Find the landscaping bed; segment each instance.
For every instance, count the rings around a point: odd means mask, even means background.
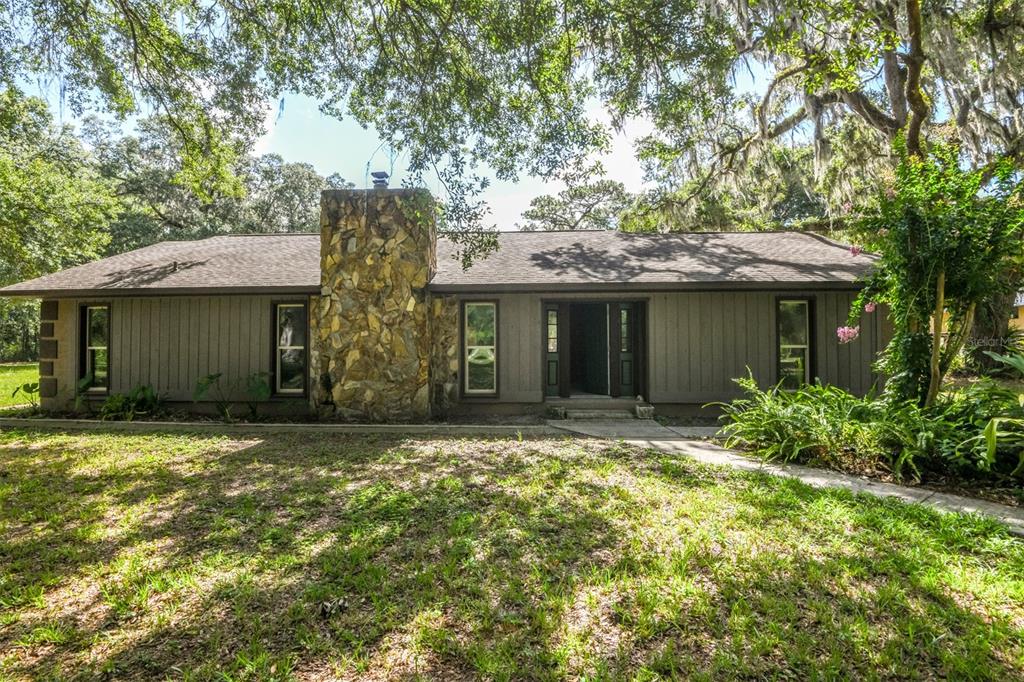
[[[0,679],[63,677],[230,679],[552,679],[584,677],[657,679],[880,678],[1006,679],[1024,676],[1024,546],[995,521],[805,486],[791,480],[715,468],[653,452],[599,441],[410,439],[308,434],[245,436],[104,433],[101,428],[89,433],[25,430],[0,432]]]
[[[933,406],[925,407],[876,396],[858,397],[834,386],[808,385],[789,391],[774,387],[762,391],[750,378],[738,380],[746,395],[724,406],[722,444],[746,451],[753,457],[806,464],[885,481],[972,497],[1018,507],[1024,505],[1024,401],[1012,386],[981,379],[945,392]]]

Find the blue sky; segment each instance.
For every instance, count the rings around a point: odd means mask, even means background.
[[[395,155],[384,145],[374,129],[364,129],[352,119],[339,120],[320,113],[317,101],[302,95],[285,95],[283,108],[277,100],[267,103],[264,134],[257,140],[255,154],[276,153],[287,161],[310,163],[322,176],[338,173],[357,187],[369,187],[369,171],[382,170],[392,173],[392,186],[399,186],[405,177],[408,159],[405,155]],[[565,186],[560,183],[546,183],[538,178],[523,176],[515,183],[496,180],[493,173],[482,169],[491,179],[491,184],[483,196],[491,211],[487,224],[492,224],[501,230],[513,230],[534,197],[556,193]],[[623,182],[629,191],[640,191],[646,187],[641,166],[634,158],[633,143],[650,130],[644,122],[633,122],[614,135],[610,152],[600,158],[610,178]],[[67,108],[61,106],[59,80],[22,83],[26,93],[41,96],[49,102],[52,112],[61,122],[77,126],[80,122]],[[440,184],[434,177],[426,176],[427,187],[438,197],[443,196]],[[590,112],[592,116],[607,123],[607,117],[595,102]]]
[[[369,186],[369,171],[384,170],[392,172],[392,186],[400,185],[404,178],[408,160],[404,155],[395,155],[384,145],[374,129],[364,129],[352,119],[339,120],[320,113],[317,101],[303,95],[289,94],[284,97],[283,108],[277,100],[267,102],[263,134],[256,143],[255,153],[276,153],[287,161],[310,163],[322,175],[339,174],[358,187]],[[481,169],[493,181],[483,196],[491,211],[488,222],[503,230],[513,230],[534,197],[557,193],[565,186],[560,183],[546,183],[538,178],[523,176],[516,182],[497,181],[487,169]],[[637,192],[648,188],[641,165],[634,157],[634,142],[652,130],[649,121],[635,120],[626,124],[622,130],[613,133],[610,152],[598,158],[603,164],[609,178],[623,182],[628,191]],[[79,123],[61,104],[59,79],[23,83],[25,91],[47,99],[55,116],[72,125]],[[760,64],[752,64],[736,70],[733,83],[739,92],[756,92],[766,72]],[[588,111],[593,119],[608,124],[610,119],[595,99]],[[443,199],[440,184],[435,178],[426,177],[426,186],[437,196]]]
[[[399,185],[404,178],[408,159],[403,155],[395,156],[381,141],[374,129],[364,130],[352,119],[340,120],[319,113],[316,101],[301,95],[285,96],[283,111],[276,103],[268,106],[265,126],[267,131],[257,143],[256,153],[277,153],[287,160],[311,163],[323,176],[336,172],[358,187],[368,187],[370,171],[384,170],[392,173],[392,186]],[[534,196],[559,192],[563,185],[546,183],[538,178],[522,177],[515,183],[496,181],[492,173],[487,173],[493,181],[484,196],[491,210],[490,220],[501,230],[513,229]],[[633,142],[648,131],[646,125],[636,121],[614,136],[611,152],[601,158],[610,178],[623,182],[629,191],[638,191],[644,188],[643,170],[633,155]],[[439,197],[442,189],[436,179],[426,177],[427,187]],[[604,118],[602,113],[596,105],[591,113],[598,119]]]

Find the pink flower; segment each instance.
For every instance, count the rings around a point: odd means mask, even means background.
[[[868,313],[873,313],[876,309],[876,303],[874,302],[867,302],[864,307],[864,311]]]
[[[857,338],[859,334],[859,326],[853,327],[844,326],[837,328],[837,336],[840,344],[845,344],[850,342]]]
[[[885,189],[885,194],[887,198],[891,199],[895,198],[896,194],[896,192],[894,188],[893,187],[889,187]]]
[[[851,256],[855,257],[860,255],[864,251],[861,247],[854,245],[849,248]]]

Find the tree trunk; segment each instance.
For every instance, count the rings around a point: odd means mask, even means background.
[[[931,406],[937,398],[942,382],[941,359],[941,346],[945,304],[944,296],[945,292],[945,270],[939,270],[936,286],[936,299],[932,322],[933,329],[930,368],[930,381],[924,404],[925,408]]]
[[[973,327],[977,305],[971,302],[960,321],[955,334],[949,329],[944,351],[942,357],[940,368],[941,375],[944,378],[955,359],[962,349]]]
[[[970,357],[971,365],[984,375],[996,367],[997,362],[983,352],[988,351],[1005,354],[1007,350],[1009,320],[1014,308],[1015,295],[1011,293],[993,296],[978,306],[971,333]]]

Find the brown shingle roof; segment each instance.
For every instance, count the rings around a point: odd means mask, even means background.
[[[465,270],[450,256],[455,247],[445,240],[439,244],[438,270],[431,287],[439,291],[480,290],[563,290],[567,287],[589,289],[648,288],[698,288],[710,286],[761,287],[768,285],[851,286],[865,273],[875,258],[869,255],[852,256],[848,247],[814,234],[795,232],[758,232],[641,234],[603,231],[583,232],[508,232],[499,234],[499,250]]]
[[[227,235],[192,241],[168,241],[92,262],[1,289],[0,294],[28,296],[68,296],[95,293],[126,295],[134,293],[156,294],[161,293],[176,294],[218,292],[223,293],[259,291],[269,293],[300,293],[319,290],[319,234],[270,234],[266,235]]]
[[[439,239],[438,270],[430,286],[437,291],[485,291],[647,288],[651,289],[698,288],[712,286],[746,287],[787,286],[821,287],[852,286],[874,261],[870,255],[852,256],[846,247],[816,235],[795,232],[630,234],[601,232],[499,232],[499,249],[464,271],[452,255],[457,248],[449,239]],[[275,234],[271,235],[226,235],[195,241],[170,241],[125,253],[1,289],[0,294],[14,296],[51,296],[208,293],[316,293],[319,289],[319,234]]]

